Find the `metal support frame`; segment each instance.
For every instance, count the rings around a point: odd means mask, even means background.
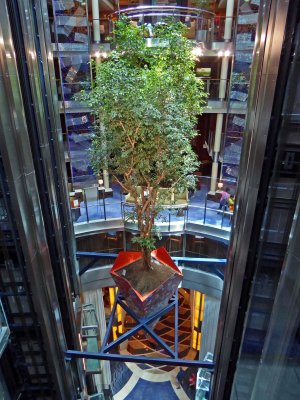
[[[177,266],[182,266],[185,262],[189,263],[202,265],[201,264],[209,265],[211,269],[211,272],[215,274],[222,279],[224,279],[224,272],[219,270],[219,267],[223,267],[227,264],[227,259],[208,258],[180,257],[172,257],[173,261],[175,262]],[[79,271],[79,276],[83,275],[86,272],[93,267],[98,259],[109,258],[113,259],[117,258],[118,254],[114,253],[105,253],[91,252],[78,251],[76,254],[77,259],[88,257],[93,259]]]
[[[101,349],[98,353],[72,350],[65,350],[65,357],[67,361],[75,358],[94,359],[114,361],[129,362],[154,364],[163,365],[182,366],[204,368],[208,369],[210,371],[214,371],[214,363],[197,360],[187,360],[178,358],[178,290],[171,299],[168,305],[158,312],[148,317],[142,318],[138,317],[126,304],[122,295],[118,294],[115,300]],[[138,330],[143,330],[147,333],[167,352],[170,357],[162,358],[116,354],[109,353],[109,351],[116,348],[123,342],[134,335]],[[174,351],[156,334],[152,328],[147,326],[174,308],[175,310],[175,336]],[[117,305],[121,306],[138,324],[109,344],[109,339],[115,318],[115,316]]]

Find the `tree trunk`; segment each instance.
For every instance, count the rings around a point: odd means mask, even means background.
[[[151,251],[148,249],[144,249],[146,248],[142,249],[143,251],[143,258],[144,264],[147,268],[152,269],[151,260]]]
[[[152,230],[154,225],[155,213],[153,207],[155,203],[154,199],[151,197],[158,195],[152,189],[148,188],[142,188],[141,205],[136,200],[136,209],[138,222],[138,226],[140,234],[140,238],[145,239],[152,238]],[[151,262],[151,253],[152,249],[141,245],[141,249],[143,253],[144,264],[146,268],[152,269]],[[148,196],[144,196],[144,190],[148,189]]]

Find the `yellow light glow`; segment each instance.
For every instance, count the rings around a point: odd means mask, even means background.
[[[205,295],[197,291],[195,291],[194,298],[194,325],[193,334],[192,347],[197,350],[200,350],[201,338],[201,332],[199,332],[199,328],[201,324],[200,324],[203,320],[204,313],[204,309]]]
[[[117,314],[118,328],[117,327],[119,334],[121,334],[123,333],[122,314],[122,309],[118,304],[117,307],[117,311],[116,309]],[[116,288],[116,293],[118,290],[118,288]]]
[[[115,301],[115,289],[113,288],[109,288],[110,307],[112,311],[112,309]],[[113,326],[112,328],[113,336],[113,340],[116,340],[117,338],[117,327]]]
[[[83,351],[82,339],[80,334],[78,334],[79,342],[80,350]],[[86,362],[84,358],[82,359],[83,369],[86,370]]]
[[[118,304],[117,306],[116,313],[118,324],[118,326],[114,326],[112,327],[113,335],[113,340],[116,340],[118,336],[117,333],[123,333],[122,314],[122,310],[120,306]],[[109,288],[110,306],[111,310],[112,310],[115,300],[115,291],[117,292],[118,289],[113,288]]]

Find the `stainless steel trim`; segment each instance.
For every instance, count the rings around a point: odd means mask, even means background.
[[[225,273],[225,283],[222,297],[219,326],[221,334],[217,337],[215,356],[216,365],[215,378],[211,398],[215,400],[223,399],[226,379],[238,310],[241,294],[242,284],[245,277],[245,271],[259,184],[272,108],[286,21],[289,2],[284,2],[277,0],[267,0],[261,4],[260,9],[257,38],[254,50],[254,57],[251,70],[256,72],[251,78],[249,109],[244,142],[242,153],[237,195],[236,212],[234,217],[233,234],[229,250],[228,266]]]
[[[73,395],[71,387],[73,383],[70,379],[66,379],[69,369],[65,362],[62,350],[66,347],[58,301],[44,223],[31,148],[16,60],[19,55],[15,53],[14,42],[12,35],[9,15],[6,2],[3,1],[0,16],[0,105],[1,109],[0,120],[0,142],[1,154],[8,182],[13,212],[18,225],[17,227],[23,252],[34,305],[39,321],[45,346],[48,350],[47,355],[54,382],[61,399],[68,399]],[[43,156],[43,162],[47,162],[49,152],[44,119],[45,115],[39,82],[41,78],[38,65],[41,61],[35,47],[35,21],[32,14],[33,3],[27,0],[20,0],[18,6],[20,15],[30,81],[41,142],[41,152]],[[55,199],[53,194],[53,208],[48,212],[57,213]],[[50,178],[52,171],[48,171],[49,189],[54,186]],[[63,267],[64,262],[62,253],[60,253],[61,261]],[[74,312],[71,307],[70,320]]]
[[[203,9],[190,7],[173,6],[161,5],[154,5],[150,6],[143,6],[131,7],[123,9],[122,9],[111,14],[112,15],[124,14],[128,14],[130,16],[135,16],[132,14],[139,13],[140,13],[144,11],[146,12],[156,10],[161,10],[161,11],[165,10],[169,12],[173,10],[174,11],[183,12],[188,12],[193,13],[197,16],[202,15],[202,14],[209,15],[212,19],[215,15],[215,14],[209,11]]]

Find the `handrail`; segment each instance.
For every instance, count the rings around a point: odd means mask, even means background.
[[[223,280],[224,278],[224,273],[217,268],[220,267],[226,267],[227,259],[208,258],[198,257],[192,258],[194,257],[180,257],[172,256],[173,260],[178,266],[188,268],[184,265],[180,265],[181,263],[196,264],[204,266],[211,268],[211,272]],[[116,259],[118,255],[117,253],[86,252],[78,251],[77,250],[76,255],[77,259],[83,258],[85,257],[92,258],[92,261],[87,264],[88,265],[83,266],[79,272],[79,276],[81,276],[91,269],[95,267],[95,264],[97,260],[105,258],[110,259]],[[112,260],[108,264],[113,264]],[[193,269],[195,267],[190,267]]]
[[[116,11],[110,14],[109,17],[114,15],[127,14],[131,14],[128,16],[134,16],[133,12],[139,12],[145,10],[145,11],[158,10],[168,10],[166,11],[173,10],[187,12],[187,11],[197,14],[195,15],[207,14],[211,16],[211,18],[212,18],[216,17],[214,13],[203,9],[190,7],[172,6],[166,6],[162,5],[160,6],[155,5],[151,6],[143,6],[131,7],[119,10]]]
[[[131,20],[139,18],[139,23],[144,24],[144,19],[151,17],[152,24],[161,23],[161,21],[152,21],[152,17],[173,17],[186,20],[182,23],[196,21],[195,32],[199,35],[195,37],[196,42],[203,42],[210,43],[212,39],[214,28],[214,22],[215,14],[209,11],[197,8],[176,6],[154,6],[141,6],[125,8],[114,12],[108,15],[109,21],[109,31],[113,33],[115,21],[123,15],[126,15]]]
[[[225,265],[227,261],[226,259],[211,258],[197,257],[180,257],[172,256],[173,261],[181,261],[196,262],[217,263]],[[111,253],[95,252],[91,252],[77,251],[76,253],[76,257],[78,258],[85,257],[106,258],[115,258],[119,255],[116,253]]]

